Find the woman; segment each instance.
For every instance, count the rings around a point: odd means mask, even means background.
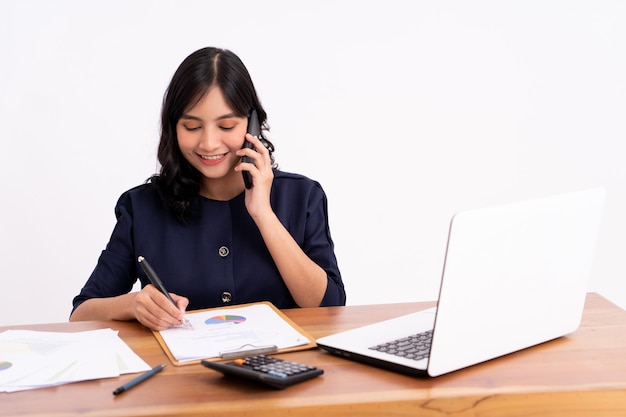
[[[161,137],[158,152],[161,170],[147,182],[122,194],[115,208],[117,222],[109,242],[89,279],[73,302],[71,321],[104,319],[137,320],[152,330],[162,330],[180,323],[184,317],[184,311],[259,301],[270,301],[279,308],[345,305],[345,293],[329,229],[326,195],[318,183],[303,176],[278,170],[272,155],[274,145],[260,133],[257,137],[246,133],[252,109],[257,113],[262,132],[268,130],[266,116],[246,67],[236,55],[225,49],[203,48],[188,56],[177,69],[165,94],[162,110]],[[150,283],[137,261],[139,255],[148,260],[175,302],[176,307]],[[248,189],[244,184],[242,171],[248,171],[253,185]],[[142,285],[141,292],[130,292],[138,276]],[[243,147],[245,138],[252,147]],[[251,162],[241,162],[244,156]]]

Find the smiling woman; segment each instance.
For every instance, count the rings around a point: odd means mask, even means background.
[[[235,115],[226,101],[220,87],[212,86],[200,101],[182,115],[176,127],[179,148],[184,158],[204,177],[200,186],[200,194],[209,198],[226,201],[232,199],[243,190],[235,186],[241,183],[242,178],[234,168],[241,162],[241,158],[237,153],[244,143],[248,121],[246,117]]]
[[[147,182],[124,193],[116,205],[117,225],[90,278],[74,301],[71,320],[110,319],[127,320],[136,319],[151,329],[160,330],[176,325],[183,319],[185,310],[269,300],[279,308],[345,305],[345,293],[335,254],[329,227],[326,196],[320,184],[304,176],[278,170],[272,155],[274,148],[261,132],[258,137],[246,132],[252,115],[267,132],[266,116],[245,65],[230,51],[217,48],[203,48],[188,56],[175,72],[163,102],[161,136],[158,154],[161,171]],[[148,259],[161,278],[175,304],[150,284],[137,263],[138,256]],[[242,170],[248,171],[254,186],[248,189],[244,185]],[[130,292],[138,275],[141,281],[142,291]],[[244,155],[252,161],[242,163]],[[242,146],[247,139],[252,147]]]

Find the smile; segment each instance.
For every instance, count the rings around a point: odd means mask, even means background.
[[[206,156],[200,155],[200,157],[204,160],[209,160],[209,161],[213,160],[217,160],[221,159],[226,155],[224,154],[219,154],[221,155]]]
[[[225,154],[211,155],[200,155],[198,154],[201,163],[205,165],[214,165],[218,164],[225,159],[227,153],[223,153]]]

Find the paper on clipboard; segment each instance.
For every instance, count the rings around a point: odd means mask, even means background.
[[[174,365],[181,365],[189,363],[196,363],[203,359],[218,359],[227,352],[231,357],[234,352],[258,351],[264,347],[275,347],[274,351],[283,352],[289,350],[309,349],[316,346],[314,339],[308,335],[274,306],[268,302],[262,302],[229,307],[202,310],[187,312],[186,317],[194,328],[175,327],[153,333]]]

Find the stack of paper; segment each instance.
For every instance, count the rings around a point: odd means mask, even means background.
[[[145,371],[151,369],[111,328],[73,333],[19,330],[6,330],[0,334],[0,392],[11,392],[45,387],[87,380],[116,377],[121,374]]]

